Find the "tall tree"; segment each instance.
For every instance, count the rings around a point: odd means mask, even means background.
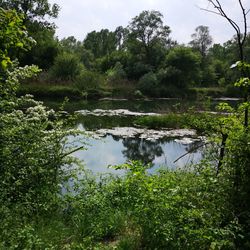
[[[170,35],[170,30],[169,26],[163,24],[163,15],[158,11],[145,11],[141,12],[138,16],[134,17],[130,23],[127,28],[129,32],[127,42],[126,41],[127,48],[131,56],[130,57],[129,67],[130,67],[128,75],[132,78],[139,79],[143,75],[151,71],[155,71],[159,65],[164,60],[167,48],[169,47],[170,42],[169,33]]]
[[[155,10],[151,11],[145,11],[141,12],[138,16],[134,17],[128,27],[129,30],[131,34],[130,36],[134,38],[139,41],[143,45],[146,50],[147,53],[151,47],[157,43],[162,43],[163,45],[167,45],[169,38],[170,30],[169,26],[163,24],[163,19],[162,21],[163,15],[158,11],[153,11]]]
[[[124,45],[126,42],[128,35],[129,32],[128,29],[121,26],[118,26],[115,31],[114,33],[115,33],[117,44],[117,49],[120,50],[125,47],[124,46]]]
[[[194,39],[190,42],[190,44],[191,46],[201,52],[202,57],[205,57],[210,46],[211,46],[212,42],[212,38],[210,34],[209,33],[209,27],[201,25],[195,29],[195,33],[190,36]]]
[[[117,40],[114,32],[110,31],[107,29],[102,29],[101,31],[97,32],[98,31],[93,31],[87,34],[87,35],[83,43],[84,43],[84,47],[92,52],[96,58],[99,58],[109,54],[116,50],[117,46]]]

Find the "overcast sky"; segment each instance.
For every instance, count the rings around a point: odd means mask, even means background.
[[[222,43],[232,38],[235,33],[232,27],[220,16],[200,10],[199,7],[213,9],[211,5],[209,5],[207,0],[49,0],[50,3],[57,3],[61,8],[59,16],[55,21],[58,28],[56,34],[60,39],[64,37],[73,36],[82,41],[85,37],[87,33],[94,30],[98,31],[105,28],[113,31],[118,26],[127,26],[131,19],[144,10],[159,10],[164,16],[164,24],[170,26],[171,30],[171,37],[181,43],[188,43],[191,39],[191,35],[197,26],[204,25],[209,27],[214,43]],[[220,0],[226,11],[238,24],[243,24],[238,2],[237,0]],[[250,0],[242,0],[244,5],[248,10],[250,7]]]

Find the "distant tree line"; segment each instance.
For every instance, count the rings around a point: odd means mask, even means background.
[[[24,15],[25,24],[31,36],[36,40],[36,44],[30,51],[16,55],[14,50],[12,55],[18,57],[21,65],[35,64],[44,70],[42,80],[57,83],[72,83],[82,91],[94,90],[99,88],[104,84],[115,86],[121,83],[134,83],[139,91],[144,95],[161,97],[170,96],[177,91],[191,87],[228,86],[237,79],[238,74],[229,67],[237,60],[237,38],[235,37],[223,44],[214,44],[209,31],[209,27],[201,25],[196,28],[188,44],[180,44],[172,39],[170,27],[163,23],[163,15],[158,11],[143,11],[137,16],[133,18],[126,27],[119,26],[113,31],[105,29],[88,33],[83,41],[78,41],[73,35],[59,40],[55,35],[55,24],[45,21],[45,16],[56,18],[59,11],[59,5],[51,5],[46,1],[21,1],[13,0],[9,1],[1,0],[0,7],[7,8],[13,8]],[[250,62],[250,35],[248,34],[245,48],[246,62]]]

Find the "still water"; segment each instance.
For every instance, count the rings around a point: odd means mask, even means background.
[[[123,174],[122,170],[115,170],[109,167],[109,166],[122,164],[130,160],[139,160],[145,163],[152,163],[152,168],[148,171],[153,172],[157,169],[162,168],[182,168],[194,162],[196,163],[203,157],[203,148],[198,146],[204,143],[198,140],[188,143],[184,142],[177,136],[163,137],[153,140],[149,140],[149,138],[142,138],[137,135],[134,136],[114,135],[107,133],[97,140],[96,136],[83,138],[88,143],[87,150],[77,152],[73,155],[84,161],[86,168],[91,170],[95,173],[110,173]],[[207,110],[214,111],[217,104],[222,101],[209,99],[200,101],[194,100],[166,99],[152,99],[150,100],[110,100],[88,101],[84,100],[75,102],[69,102],[64,105],[64,109],[71,113],[78,111],[83,111],[79,116],[75,126],[84,131],[90,131],[94,134],[99,129],[103,129],[132,127],[137,116],[125,115],[116,115],[112,116],[106,115],[92,115],[88,113],[98,109],[110,111],[121,109],[125,109],[134,112],[142,112],[146,113],[151,112],[162,114],[170,112],[185,112],[189,110],[196,111]],[[62,102],[54,101],[45,101],[46,105],[57,110]],[[176,162],[173,161],[190,151],[193,152],[183,157]],[[230,104],[236,105],[238,100],[231,100]],[[76,146],[81,146],[76,141]]]
[[[89,145],[85,151],[79,151],[74,154],[76,157],[84,161],[86,167],[96,173],[111,173],[122,174],[123,170],[115,170],[109,166],[122,164],[130,160],[139,160],[145,163],[152,163],[152,166],[148,172],[153,172],[160,168],[174,168],[181,167],[181,168],[194,162],[198,162],[202,157],[202,150],[195,151],[183,157],[174,164],[175,160],[184,154],[193,147],[197,145],[198,142],[186,145],[175,141],[174,138],[170,139],[164,139],[153,141],[149,141],[138,137],[132,138],[121,138],[108,135],[100,139],[89,138],[88,143]]]
[[[146,164],[148,163],[152,165],[149,171],[153,172],[160,168],[182,168],[194,162],[198,162],[202,157],[202,147],[196,150],[191,149],[196,147],[204,142],[197,140],[191,143],[183,143],[178,136],[172,137],[170,136],[149,140],[149,138],[142,138],[138,135],[131,136],[104,134],[100,138],[96,138],[95,133],[98,129],[132,127],[134,120],[138,117],[129,115],[116,115],[112,116],[102,115],[101,116],[90,114],[86,115],[86,110],[91,111],[98,109],[113,111],[121,108],[136,112],[148,112],[163,113],[173,111],[177,108],[187,109],[191,105],[180,105],[179,100],[153,100],[151,101],[110,101],[88,102],[76,103],[72,106],[68,106],[70,111],[80,111],[85,114],[79,115],[76,126],[80,129],[86,131],[92,131],[94,137],[86,137],[85,140],[87,143],[87,150],[76,152],[74,155],[79,159],[83,160],[86,168],[91,170],[95,173],[111,173],[122,174],[124,170],[115,170],[110,166],[122,164],[131,160],[140,160]],[[186,153],[190,150],[193,152],[186,155],[174,163],[175,160]]]

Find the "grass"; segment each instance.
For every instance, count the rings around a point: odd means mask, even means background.
[[[154,129],[169,128],[176,128],[174,129],[187,128],[195,129],[200,133],[205,133],[203,132],[210,133],[214,131],[215,131],[217,125],[216,121],[220,115],[207,113],[184,113],[180,114],[174,113],[169,113],[169,114],[158,116],[153,116],[141,117],[136,120],[135,123],[137,125]]]
[[[59,85],[50,85],[30,84],[24,84],[22,85],[21,85],[18,91],[18,95],[32,94],[34,97],[39,98],[63,98],[67,97],[71,99],[82,99],[84,94],[77,89],[71,86]]]
[[[220,86],[210,87],[201,87],[191,88],[189,89],[196,93],[196,98],[199,99],[203,99],[206,97],[218,98],[221,97],[234,97],[239,98],[243,97],[241,89],[240,89],[229,84],[230,85],[228,85],[224,87]]]

